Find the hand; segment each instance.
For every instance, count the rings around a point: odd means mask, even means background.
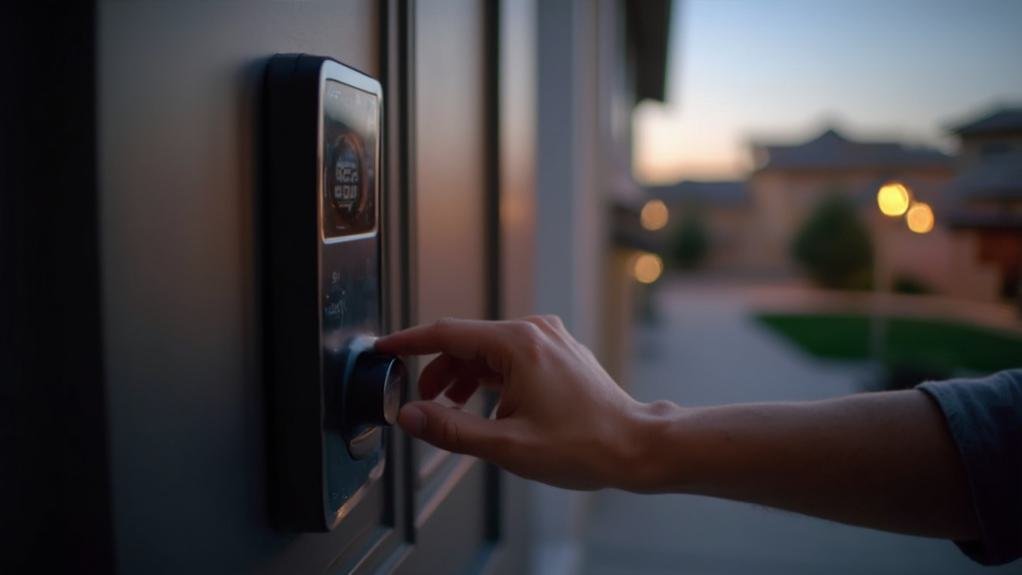
[[[432,401],[413,401],[402,407],[398,423],[407,433],[448,451],[479,456],[521,476],[559,486],[578,489],[593,489],[610,486],[629,488],[638,485],[643,460],[641,423],[651,408],[632,399],[605,372],[589,350],[573,338],[555,315],[496,322],[446,319],[379,338],[374,346],[380,352],[401,355],[440,354],[423,369],[418,382],[421,398],[432,400],[442,392],[456,404],[464,404],[481,385],[494,386],[501,392],[494,419],[488,419]]]

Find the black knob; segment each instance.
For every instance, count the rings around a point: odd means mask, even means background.
[[[358,355],[346,386],[345,419],[348,428],[357,433],[365,427],[395,424],[402,401],[407,371],[402,361],[396,357],[367,351]]]

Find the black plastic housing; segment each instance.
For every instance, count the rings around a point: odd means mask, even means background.
[[[378,333],[381,328],[381,300],[380,229],[339,239],[323,237],[321,211],[322,203],[324,87],[327,81],[339,82],[377,99],[379,117],[373,121],[382,135],[382,93],[378,81],[329,58],[300,54],[278,54],[269,59],[264,75],[262,152],[263,182],[260,199],[262,215],[263,344],[269,423],[271,512],[275,527],[291,531],[327,531],[333,528],[383,470],[384,449],[357,460],[349,456],[344,438],[326,422],[350,359],[349,342]],[[369,190],[379,211],[380,183],[377,173]],[[382,144],[377,136],[373,160],[374,170],[382,163]]]

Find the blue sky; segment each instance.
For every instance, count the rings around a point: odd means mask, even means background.
[[[643,103],[634,118],[636,171],[641,179],[662,181],[683,178],[736,178],[748,169],[747,145],[750,139],[795,140],[815,134],[826,122],[835,124],[850,136],[871,139],[891,139],[950,148],[953,143],[942,127],[999,103],[1022,103],[1022,0],[674,0],[667,104]]]

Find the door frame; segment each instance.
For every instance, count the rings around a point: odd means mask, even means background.
[[[385,298],[390,308],[400,312],[384,319],[389,330],[411,327],[418,317],[417,300],[416,197],[415,167],[416,117],[416,0],[383,0],[381,7],[381,80],[389,103],[385,121],[388,136],[387,173],[390,183],[384,187],[389,207],[385,218],[391,229],[389,245],[385,245],[385,264],[391,288]],[[501,234],[500,203],[501,196],[500,151],[500,13],[505,0],[485,1],[481,31],[485,48],[483,77],[485,148],[484,153],[484,220],[485,319],[502,319]],[[427,506],[442,506],[446,492],[454,488],[471,466],[482,465],[484,477],[482,509],[484,530],[484,544],[469,569],[473,572],[492,572],[500,561],[505,519],[502,471],[492,464],[474,461],[466,456],[454,455],[463,459],[449,469],[439,493],[434,494]],[[414,440],[403,433],[395,433],[392,450],[400,455],[400,486],[395,495],[408,546],[388,565],[396,569],[414,552],[417,539],[416,525],[421,510],[416,507],[416,487],[420,480]],[[495,406],[498,397],[489,392],[485,403],[488,410]],[[414,374],[409,385],[416,385]]]

